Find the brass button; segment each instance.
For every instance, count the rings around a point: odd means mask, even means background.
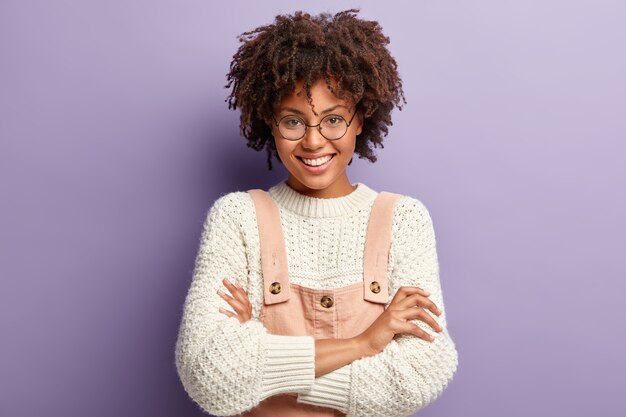
[[[276,294],[280,293],[281,289],[281,286],[279,282],[273,282],[270,286],[270,291],[272,294]]]
[[[330,308],[333,304],[333,298],[325,295],[321,299],[321,304],[323,307]]]
[[[374,281],[370,283],[370,290],[374,293],[379,293],[381,289],[380,284],[376,281]]]

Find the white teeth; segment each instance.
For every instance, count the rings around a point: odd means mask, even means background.
[[[307,159],[301,158],[305,164],[312,166],[318,166],[323,164],[327,162],[331,159],[332,159],[333,155],[329,155],[327,156],[315,159]]]

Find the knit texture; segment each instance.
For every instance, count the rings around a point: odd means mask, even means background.
[[[433,316],[444,330],[439,334],[421,320],[410,320],[436,338],[432,343],[411,335],[399,334],[378,354],[356,360],[345,366],[316,378],[314,339],[310,336],[282,336],[270,334],[258,319],[263,300],[263,285],[259,239],[254,202],[247,192],[237,191],[220,196],[209,210],[204,223],[191,284],[185,300],[175,351],[175,362],[180,379],[189,396],[204,410],[216,416],[231,416],[251,409],[264,399],[280,393],[297,393],[299,402],[333,408],[346,413],[348,417],[383,417],[406,416],[421,409],[438,397],[452,379],[458,367],[458,353],[447,329],[446,313],[440,282],[434,229],[428,210],[419,199],[403,195],[395,205],[388,270],[389,282],[389,304],[400,286],[417,286],[431,292],[429,298],[443,311],[441,316]],[[290,283],[318,289],[334,288],[362,282],[364,245],[370,211],[378,192],[359,182],[349,195],[325,199],[306,196],[295,191],[283,181],[267,190],[279,207],[287,257]],[[217,308],[234,309],[215,292],[220,288],[228,293],[221,282],[224,277],[239,284],[246,292],[252,304],[252,320],[242,323],[219,312]]]

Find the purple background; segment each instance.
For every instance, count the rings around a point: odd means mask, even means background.
[[[199,416],[203,414],[185,393],[174,369],[174,345],[204,218],[213,201],[223,193],[272,185],[286,177],[282,167],[268,174],[264,154],[248,149],[237,128],[239,113],[226,109],[225,76],[241,32],[272,21],[275,15],[302,8],[313,13],[362,6],[362,17],[378,20],[391,40],[390,48],[398,62],[408,102],[403,111],[394,113],[394,124],[375,165],[357,158],[348,170],[351,181],[420,198],[431,211],[437,234],[441,277],[450,329],[461,359],[457,375],[441,397],[418,415],[423,416],[623,416],[626,334],[620,302],[625,291],[626,220],[626,145],[626,6],[623,1],[538,0],[534,1],[319,1],[297,6],[288,1],[43,1],[2,0],[0,8],[0,416]]]

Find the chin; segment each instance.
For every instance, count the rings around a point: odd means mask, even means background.
[[[340,174],[336,172],[329,172],[322,175],[315,176],[313,175],[303,175],[305,176],[295,175],[291,174],[291,176],[301,184],[309,189],[322,190],[329,187],[336,181]]]

